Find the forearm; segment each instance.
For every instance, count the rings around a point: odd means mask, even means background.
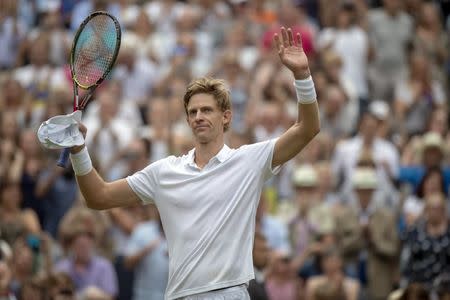
[[[300,126],[298,134],[311,137],[311,140],[320,130],[320,123],[319,110],[317,101],[309,104],[298,104],[298,118],[296,123]]]
[[[85,200],[86,204],[89,208],[94,209],[101,210],[106,208],[106,197],[105,193],[106,185],[107,184],[101,177],[95,169],[92,169],[88,174],[80,176],[76,176],[77,182],[80,190]]]
[[[296,156],[320,131],[320,121],[318,105],[316,99],[316,95],[313,83],[310,77],[305,80],[295,82],[298,101],[298,117],[296,123],[285,132],[279,139],[276,144],[272,164],[273,167],[280,165]]]
[[[85,199],[87,206],[92,209],[102,210],[116,207],[120,207],[138,204],[140,200],[124,178],[113,182],[105,182],[103,179],[93,167],[86,147],[84,146],[73,147],[71,150],[71,155],[70,157],[80,190]]]

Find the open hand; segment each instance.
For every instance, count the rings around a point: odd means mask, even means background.
[[[281,37],[276,32],[274,35],[274,40],[278,49],[278,53],[282,63],[293,72],[295,79],[304,79],[310,76],[310,72],[307,57],[302,47],[301,34],[297,33],[295,41],[291,28],[286,29],[283,27],[281,27]]]

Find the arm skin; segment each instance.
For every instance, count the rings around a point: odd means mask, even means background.
[[[276,142],[274,152],[272,163],[272,168],[284,163],[296,156],[320,131],[320,122],[319,111],[317,101],[312,103],[308,104],[298,104],[298,117],[296,123],[283,134]],[[287,30],[283,27],[281,29],[281,38],[275,33],[274,38],[277,47],[281,62],[292,71],[296,80],[306,79],[310,76],[310,72],[307,57],[303,50],[301,40],[300,34],[297,34],[297,46],[295,43],[291,28]]]
[[[76,176],[78,185],[88,207],[97,210],[103,210],[118,207],[124,207],[134,205],[141,203],[140,199],[138,197],[128,184],[125,179],[121,179],[111,182],[105,182],[94,168],[88,174],[81,176]],[[85,145],[71,147],[71,153],[73,154],[77,153],[83,149]],[[85,137],[87,131],[86,127],[80,123],[79,128]]]
[[[117,180],[113,182],[105,182],[100,176],[94,168],[91,172],[83,176],[77,176],[77,180],[79,187],[88,207],[97,210],[102,210],[117,207],[124,207],[139,204],[140,200],[128,184],[126,180],[124,179]]]

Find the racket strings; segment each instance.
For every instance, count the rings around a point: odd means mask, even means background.
[[[80,34],[76,43],[75,49],[73,66],[74,74],[79,84],[86,87],[92,86],[108,72],[112,65],[115,57],[118,33],[114,22],[110,17],[103,15],[98,15],[90,20],[86,25]]]

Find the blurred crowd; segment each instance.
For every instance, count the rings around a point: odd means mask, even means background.
[[[280,62],[272,43],[272,36],[282,25],[300,33],[316,87],[321,116],[322,132],[293,160],[283,166],[281,172],[266,184],[257,212],[254,251],[255,279],[248,285],[252,299],[285,300],[298,299],[313,300],[450,299],[450,237],[449,214],[450,154],[449,116],[450,52],[450,1],[412,0],[154,0],[0,0],[0,299],[42,300],[47,299],[163,299],[168,273],[167,247],[157,211],[153,206],[128,207],[99,212],[86,208],[70,167],[63,170],[55,165],[59,152],[42,149],[35,134],[40,123],[53,116],[72,112],[73,92],[68,60],[73,36],[80,23],[91,12],[104,9],[117,17],[122,27],[122,43],[116,65],[108,79],[97,91],[82,120],[88,129],[86,142],[97,170],[107,180],[123,178],[168,155],[182,155],[193,147],[193,140],[186,122],[182,98],[187,84],[194,78],[205,75],[225,79],[231,92],[233,120],[225,142],[233,147],[277,137],[293,124],[298,114],[292,75]]]

